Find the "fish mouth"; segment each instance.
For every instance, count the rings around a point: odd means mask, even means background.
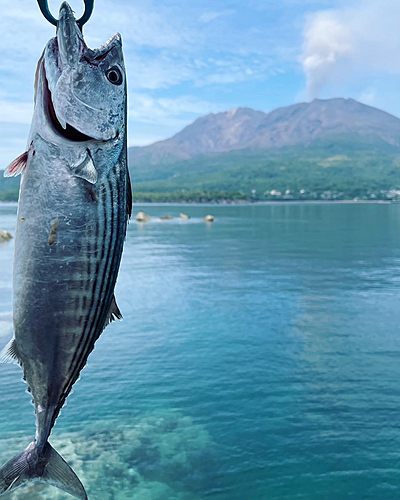
[[[44,103],[45,111],[50,122],[56,132],[62,137],[70,141],[77,142],[81,142],[97,140],[97,139],[91,136],[86,135],[67,123],[64,128],[59,121],[56,114],[53,103],[51,91],[50,91],[45,69],[43,63],[44,83]]]

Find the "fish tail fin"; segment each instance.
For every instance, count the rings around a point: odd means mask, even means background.
[[[87,500],[87,495],[81,482],[73,470],[67,463],[48,442],[44,446],[43,450],[39,453],[35,440],[22,452],[4,464],[0,469],[0,495],[15,489],[20,486],[30,481],[35,480],[49,484],[69,493],[77,498],[81,500]]]

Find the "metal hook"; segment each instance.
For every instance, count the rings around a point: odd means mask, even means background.
[[[94,5],[94,0],[84,0],[85,8],[84,13],[80,19],[76,20],[76,22],[81,31],[82,31],[84,25],[90,18],[93,11]],[[58,24],[58,19],[54,18],[49,9],[48,4],[48,0],[37,0],[40,9],[43,15],[49,22],[55,26]]]

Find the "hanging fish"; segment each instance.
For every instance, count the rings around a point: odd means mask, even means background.
[[[61,4],[56,37],[49,41],[38,63],[35,82],[35,106],[27,151],[10,164],[6,171],[5,176],[22,174],[15,244],[13,295],[14,337],[0,355],[1,361],[19,363],[32,396],[36,417],[36,436],[26,449],[2,466],[0,470],[0,494],[12,490],[29,481],[36,480],[53,485],[83,500],[87,498],[83,485],[70,467],[48,442],[51,431],[63,405],[104,328],[115,318],[122,318],[113,295],[129,218],[131,211],[131,188],[127,164],[126,121],[127,105],[126,80],[120,34],[116,35],[99,49],[92,50],[87,47],[68,3]]]

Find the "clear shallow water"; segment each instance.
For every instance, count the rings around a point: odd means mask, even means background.
[[[51,441],[81,477],[92,500],[179,500],[287,500],[398,499],[400,491],[400,205],[288,205],[210,207],[136,206],[152,216],[178,215],[181,210],[192,216],[190,221],[174,220],[144,224],[131,222],[116,293],[125,320],[109,326],[101,337],[54,430]],[[33,410],[18,366],[0,365],[0,459],[6,460],[27,444],[34,434]],[[0,343],[5,344],[10,332],[12,242],[0,245]],[[51,488],[20,489],[10,498],[53,499],[69,498]],[[16,207],[0,207],[0,227],[14,232]],[[216,216],[216,223],[207,226],[200,219],[209,212]]]

